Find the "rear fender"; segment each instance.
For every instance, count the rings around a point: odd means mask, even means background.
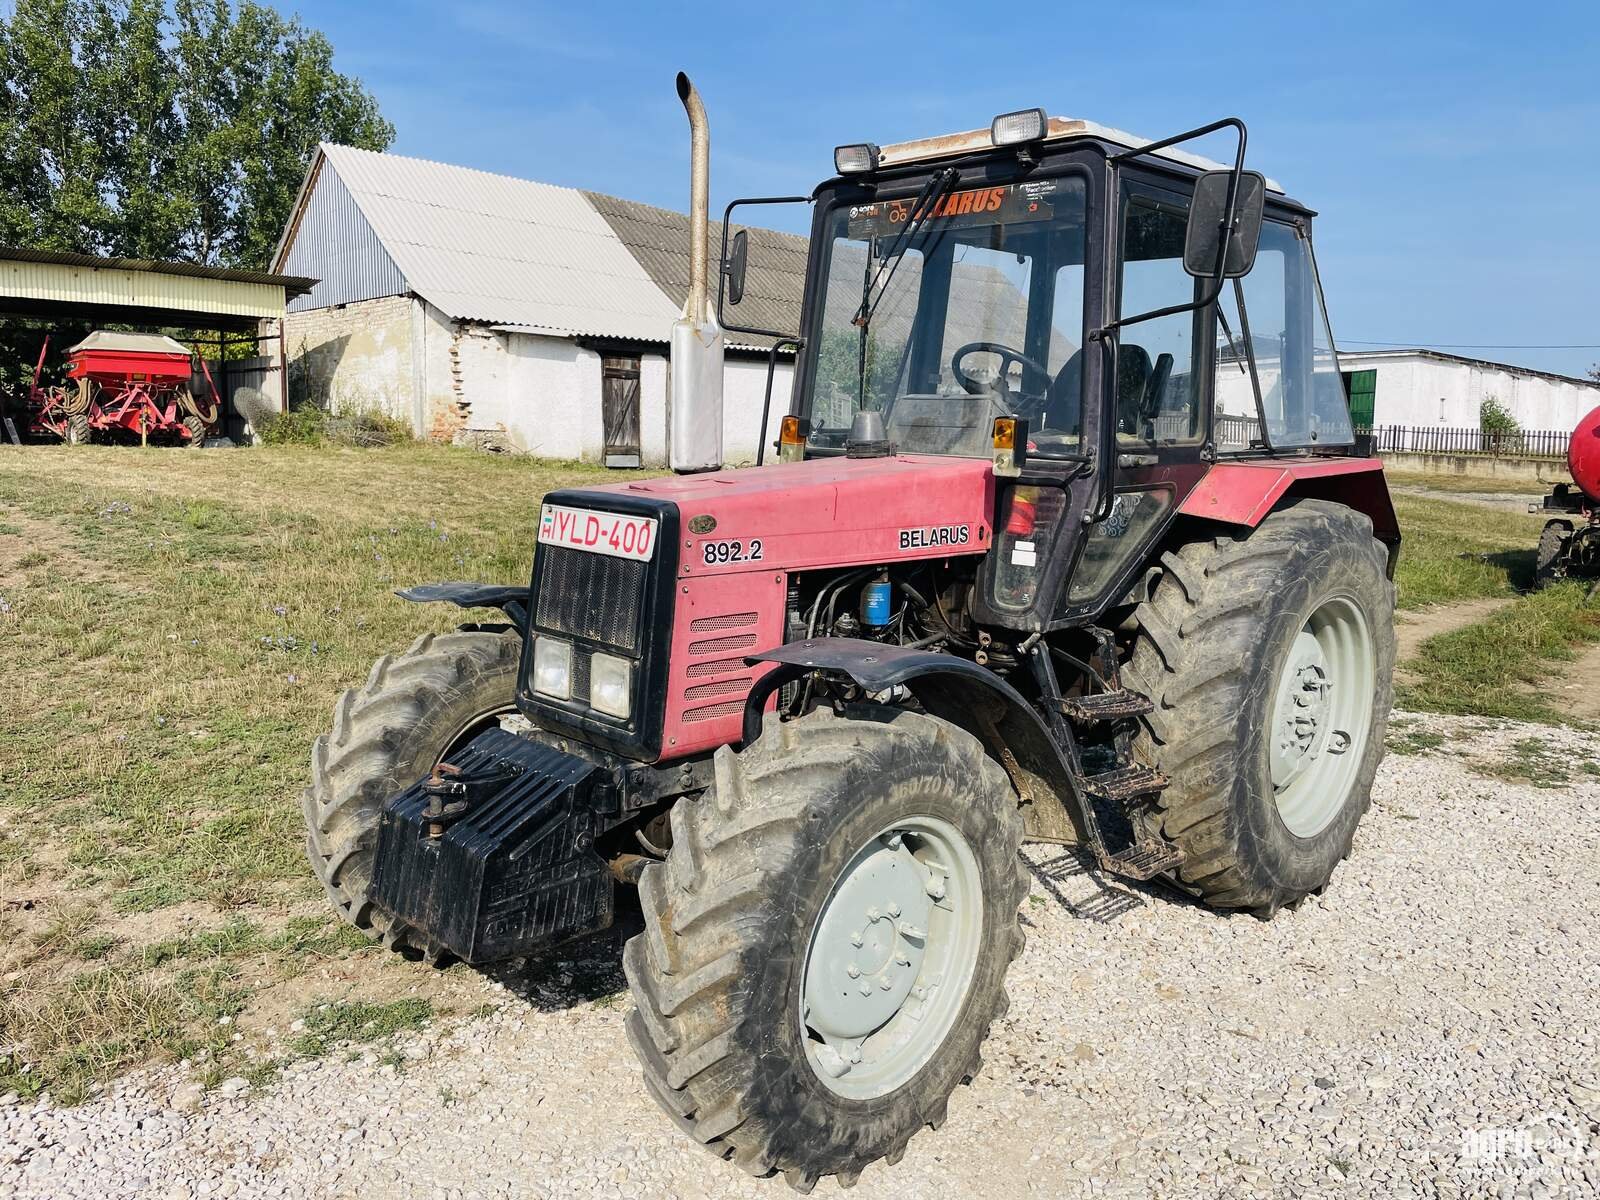
[[[1253,529],[1285,499],[1304,497],[1338,502],[1369,516],[1375,535],[1389,550],[1389,573],[1392,578],[1402,538],[1380,459],[1339,457],[1288,461],[1227,462],[1213,466],[1180,505],[1180,514]]]
[[[991,670],[955,656],[848,638],[821,638],[791,643],[745,659],[748,665],[777,664],[758,679],[747,697],[743,721],[743,744],[749,745],[759,736],[767,701],[783,686],[815,671],[847,677],[871,694],[903,685],[929,713],[969,731],[1007,772],[1021,800],[1026,832],[1031,839],[1072,844],[1089,843],[1068,754],[1025,698]]]
[[[395,594],[403,599],[418,603],[451,603],[463,608],[498,608],[505,612],[519,630],[525,630],[527,623],[527,608],[530,589],[526,586],[491,585],[462,581],[445,581],[418,585],[405,589],[397,590]]]

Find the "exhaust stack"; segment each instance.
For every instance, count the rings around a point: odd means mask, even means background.
[[[691,173],[689,290],[681,318],[673,323],[671,334],[670,463],[672,470],[685,473],[720,469],[723,461],[723,334],[712,315],[708,291],[709,131],[703,103],[687,75],[681,72],[676,77],[677,92],[688,116],[692,138]]]

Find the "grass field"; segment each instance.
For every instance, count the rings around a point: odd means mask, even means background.
[[[326,727],[337,693],[363,679],[373,658],[457,622],[459,610],[408,605],[392,589],[442,577],[519,582],[529,571],[538,496],[555,486],[620,477],[594,468],[410,446],[379,450],[285,447],[224,453],[40,448],[0,449],[0,781],[0,1092],[49,1089],[69,1101],[115,1070],[154,1057],[191,1057],[213,1080],[323,1050],[339,1037],[374,1038],[452,1008],[468,992],[381,953],[333,921],[303,862],[300,801],[311,740]],[[1489,623],[1427,642],[1406,703],[1490,715],[1551,715],[1503,701],[1504,681],[1527,678],[1596,633],[1596,616],[1572,587],[1518,600]],[[1399,575],[1402,607],[1517,593],[1529,580],[1537,519],[1444,501],[1398,496],[1406,544]],[[302,1034],[267,1050],[265,1031],[298,1021]]]

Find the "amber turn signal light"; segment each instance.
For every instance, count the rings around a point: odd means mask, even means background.
[[[798,462],[803,459],[805,446],[810,430],[809,420],[796,416],[790,415],[782,418],[779,440],[779,462]]]
[[[993,467],[995,476],[1015,477],[1020,475],[1026,455],[1028,424],[1025,419],[1016,417],[996,417],[992,427]]]

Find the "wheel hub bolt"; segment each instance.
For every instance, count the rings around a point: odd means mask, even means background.
[[[853,963],[847,966],[846,971],[847,975],[852,979],[860,977],[861,973],[860,967]]]
[[[858,948],[864,944],[864,934],[860,931],[855,931],[850,936],[851,945]]]
[[[946,892],[944,876],[931,872],[924,887],[929,897],[936,901],[942,899]]]
[[[891,902],[887,908],[888,915],[892,918],[896,918],[900,916],[901,912],[900,906],[896,903]]]
[[[898,951],[894,957],[896,964],[903,966],[909,966],[911,961],[908,955],[903,951]]]

